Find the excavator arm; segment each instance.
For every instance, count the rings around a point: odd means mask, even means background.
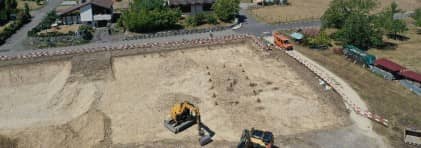
[[[183,102],[178,104],[175,104],[171,110],[170,118],[172,119],[168,120],[164,120],[164,123],[165,127],[174,133],[177,133],[182,131],[188,128],[196,123],[198,126],[198,130],[200,138],[199,141],[202,146],[212,141],[210,135],[206,135],[202,127],[203,126],[201,122],[200,113],[199,109],[192,104],[186,101]]]

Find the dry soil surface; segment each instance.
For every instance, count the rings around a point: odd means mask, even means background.
[[[284,136],[290,136],[323,130],[333,130],[349,125],[348,115],[344,110],[343,104],[337,103],[340,98],[332,92],[324,92],[314,84],[318,81],[310,74],[304,75],[299,73],[308,71],[297,71],[291,61],[282,60],[282,56],[266,57],[246,44],[234,44],[165,52],[112,58],[110,62],[110,76],[103,79],[82,78],[74,67],[82,67],[70,61],[55,61],[33,64],[0,67],[0,134],[16,140],[19,147],[157,147],[198,147],[196,127],[175,135],[165,129],[162,121],[166,119],[173,104],[185,100],[192,102],[201,109],[203,123],[216,133],[209,147],[234,147],[238,141],[243,129],[254,127],[271,131],[280,139]],[[100,71],[89,74],[101,75]]]

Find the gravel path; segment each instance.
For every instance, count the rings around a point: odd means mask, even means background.
[[[299,51],[295,50],[291,50],[293,51],[288,51],[290,55],[294,55],[305,61],[311,65],[314,66],[314,69],[317,69],[319,73],[321,73],[330,79],[334,81],[336,86],[331,86],[334,88],[339,88],[341,89],[336,89],[337,93],[344,94],[347,99],[357,106],[361,108],[361,110],[368,110],[368,108],[366,104],[356,91],[343,79],[338,76],[327,69],[323,66],[302,54]],[[381,147],[388,147],[388,145],[382,137],[375,132],[374,132],[371,120],[359,115],[355,112],[350,112],[350,117],[351,119],[358,127],[363,133],[365,135],[373,138],[376,139],[376,143]],[[273,43],[273,37],[265,37],[266,40],[272,43]],[[351,108],[347,103],[344,104]]]
[[[368,110],[368,108],[366,104],[356,91],[343,79],[341,78],[324,67],[316,62],[305,56],[296,50],[292,50],[294,51],[288,51],[298,56],[302,59],[306,60],[309,63],[314,66],[332,80],[336,82],[336,87],[342,89],[338,89],[335,91],[341,92],[341,93],[346,95],[349,100],[356,105],[362,109],[360,110]],[[350,112],[350,117],[361,130],[368,136],[376,139],[378,143],[381,147],[386,147],[387,145],[381,137],[382,137],[373,131],[372,121],[368,119],[360,115],[359,115],[355,112]]]

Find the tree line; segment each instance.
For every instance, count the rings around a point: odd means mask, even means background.
[[[402,20],[394,19],[394,14],[401,11],[396,3],[394,2],[388,7],[378,13],[373,13],[373,10],[377,7],[378,3],[376,0],[333,0],[321,19],[323,28],[335,28],[339,30],[333,34],[333,38],[346,44],[351,44],[366,50],[371,47],[378,47],[384,45],[383,38],[384,35],[388,35],[396,38],[398,34],[408,30],[406,23]]]
[[[177,8],[171,8],[166,4],[164,0],[133,0],[130,4],[129,9],[123,12],[121,17],[118,21],[119,26],[132,32],[151,32],[163,30],[172,29],[180,27],[179,21],[182,17],[182,12]],[[240,9],[239,6],[240,0],[218,0],[213,4],[212,9],[214,10],[214,14],[206,15],[201,13],[197,15],[188,18],[186,22],[192,26],[207,22],[213,24],[214,24],[218,21],[216,19],[226,22],[232,21],[238,13]]]

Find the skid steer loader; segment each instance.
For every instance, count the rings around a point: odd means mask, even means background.
[[[167,129],[176,134],[196,124],[198,125],[198,129],[199,135],[200,137],[199,142],[201,146],[205,145],[211,142],[212,141],[211,137],[215,134],[213,132],[201,123],[200,114],[199,109],[192,104],[186,101],[174,105],[171,110],[170,119],[168,120],[164,120],[164,125]],[[205,134],[205,130],[207,133],[209,134]]]
[[[266,131],[256,130],[253,128],[250,130],[244,129],[241,137],[240,142],[237,147],[240,148],[271,148],[273,147],[274,139],[273,134],[270,132]]]

